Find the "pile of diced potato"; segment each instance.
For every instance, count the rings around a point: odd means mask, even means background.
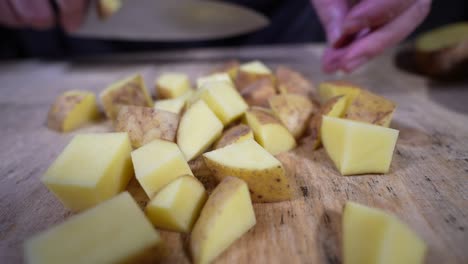
[[[27,263],[95,263],[138,262],[150,251],[157,250],[162,241],[156,228],[190,234],[190,253],[194,263],[210,263],[240,237],[255,225],[256,220],[252,202],[278,202],[293,199],[295,191],[295,180],[289,176],[288,169],[275,155],[292,150],[299,145],[315,149],[322,145],[340,173],[346,175],[388,172],[399,132],[389,127],[396,105],[391,101],[353,84],[341,81],[321,82],[317,94],[314,85],[298,72],[283,66],[278,67],[274,73],[259,60],[243,64],[233,61],[217,69],[211,74],[197,78],[194,90],[188,76],[182,73],[164,73],[155,80],[155,90],[158,99],[154,103],[141,75],[130,76],[111,85],[101,92],[99,96],[106,116],[112,122],[115,133],[77,134],[44,174],[42,182],[69,209],[79,213],[63,223],[28,240],[24,246]],[[379,259],[388,255],[400,263],[417,263],[408,261],[421,261],[424,255],[425,245],[419,238],[393,216],[350,202],[346,207],[343,220],[345,263],[377,263]],[[73,90],[59,96],[49,111],[48,127],[63,132],[70,131],[96,119],[100,115],[95,95],[89,92]],[[149,199],[144,214],[125,189],[132,176],[136,178]],[[373,246],[372,259],[360,248]],[[416,253],[408,253],[408,248],[418,249]],[[401,241],[407,243],[405,248],[398,245]]]

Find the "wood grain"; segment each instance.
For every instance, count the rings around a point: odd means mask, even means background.
[[[283,156],[294,162],[296,179],[301,195],[292,201],[270,204],[255,204],[257,225],[219,257],[216,263],[341,263],[341,221],[342,207],[347,199],[392,212],[414,229],[430,245],[426,263],[468,263],[468,84],[442,84],[400,71],[393,66],[393,51],[388,53],[347,78],[397,102],[398,106],[392,126],[401,131],[390,173],[386,175],[367,175],[355,177],[343,177],[338,174],[322,149],[313,152],[306,144]],[[38,181],[47,168],[73,136],[79,133],[112,130],[109,122],[100,122],[68,134],[59,134],[46,128],[45,123],[48,108],[58,94],[69,89],[86,89],[97,92],[113,81],[136,72],[142,73],[148,86],[158,74],[165,71],[188,72],[194,78],[210,70],[228,58],[261,59],[273,67],[282,64],[301,71],[316,82],[341,77],[321,75],[319,60],[322,47],[307,45],[270,48],[211,49],[160,54],[150,54],[68,62],[23,61],[0,64],[0,172],[0,263],[22,263],[22,242],[36,233],[63,221],[72,214]],[[187,236],[169,232],[162,232],[167,248],[159,261],[169,263],[189,263],[186,247]],[[148,200],[134,179],[128,188],[143,207]]]

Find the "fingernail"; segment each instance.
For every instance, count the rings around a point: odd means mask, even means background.
[[[360,57],[353,59],[344,64],[344,69],[346,72],[350,72],[354,70],[368,61],[368,58],[364,57]]]

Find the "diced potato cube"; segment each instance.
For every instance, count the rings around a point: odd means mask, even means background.
[[[189,99],[193,96],[194,92],[192,89],[180,96],[172,99],[168,99],[158,100],[155,102],[154,107],[156,109],[162,110],[170,112],[181,115]]]
[[[202,89],[204,90],[201,95],[201,97],[210,108],[216,115],[223,124],[226,125],[239,118],[247,110],[248,106],[233,85],[229,83],[222,81],[212,81],[204,84]]]
[[[287,67],[283,66],[280,66],[276,69],[275,74],[276,78],[279,92],[282,94],[299,94],[307,97],[311,95],[316,91],[314,85],[301,74]]]
[[[350,119],[352,120],[361,121],[386,127],[389,127],[391,121],[396,107],[395,103],[381,96],[372,93],[368,91],[362,90],[354,99],[348,107],[344,116],[344,118]]]
[[[276,95],[276,91],[274,83],[271,79],[263,78],[251,83],[242,89],[240,93],[245,100],[249,106],[253,106],[268,107],[269,105],[268,100],[275,95]]]
[[[135,75],[119,81],[109,86],[103,91],[99,94],[106,114],[112,121],[116,117],[118,110],[119,105],[131,105],[153,107],[153,102],[141,75]]]
[[[154,229],[137,204],[128,193],[125,192],[95,207],[77,215],[73,216],[64,222],[27,240],[24,247],[26,263],[45,264],[90,264],[113,263],[122,263],[126,261],[134,261],[138,264],[138,259],[148,251],[155,248],[162,242],[158,232]]]
[[[222,132],[223,128],[223,124],[203,100],[199,100],[189,108],[181,118],[177,135],[177,143],[179,146],[187,161],[189,161],[197,157],[207,149],[218,139]]]
[[[292,190],[281,162],[264,149],[253,139],[249,139],[242,142],[232,144],[222,148],[208,152],[203,155],[207,166],[218,180],[222,180],[226,177],[231,176],[237,177],[243,179],[248,185],[252,196],[252,200],[256,202],[273,202],[287,200],[292,197]]]
[[[377,263],[384,264],[396,263],[401,264],[412,264],[423,263],[426,250],[426,244],[416,234],[394,216],[387,213],[381,210],[367,207],[353,202],[347,202],[343,214],[343,263],[348,264],[373,264]]]
[[[217,142],[214,147],[216,149],[224,147],[233,143],[240,142],[244,141],[248,139],[254,139],[253,133],[250,127],[244,124],[239,124],[226,130],[221,137]]]
[[[64,93],[58,97],[56,99],[49,111],[47,120],[47,124],[49,128],[62,132],[67,132],[79,127],[88,122],[95,120],[99,115],[99,111],[98,109],[95,95],[91,92],[78,90],[72,90]]]
[[[246,118],[247,124],[252,128],[256,140],[261,145],[269,152],[274,155],[293,149],[296,145],[296,141],[290,132],[282,125],[278,119],[271,114],[271,112],[265,109],[257,107],[249,109],[246,113]]]
[[[327,116],[323,116],[321,130],[321,136],[323,144],[329,156],[342,175],[347,175],[371,173],[387,173],[389,170],[394,150],[399,133],[398,130],[383,127],[366,123]]]
[[[215,73],[207,76],[199,77],[197,80],[197,89],[201,89],[206,84],[212,82],[217,82],[221,81],[222,82],[226,82],[232,85],[234,85],[234,84],[229,74],[225,73]]]
[[[57,196],[65,206],[74,211],[84,210],[112,197],[123,190],[124,190],[133,174],[133,169],[130,156],[131,148],[130,142],[127,133],[103,133],[99,134],[83,134],[75,136],[49,168],[41,179],[48,189]]]
[[[259,61],[253,61],[241,65],[238,72],[235,83],[236,83],[236,88],[241,92],[248,86],[253,83],[261,79],[269,79],[273,83],[275,82],[275,78],[273,74],[269,68]]]
[[[134,165],[136,178],[150,199],[156,194],[156,193],[173,180],[182,175],[193,175],[178,146],[174,143],[167,141],[156,139],[131,153],[132,160]]]
[[[122,0],[98,0],[97,2],[96,0],[98,14],[100,19],[104,20],[111,16],[115,13],[121,8],[122,4]]]
[[[163,73],[156,81],[156,92],[159,97],[164,99],[171,98],[175,98],[180,96],[191,90],[191,86],[189,78],[186,74],[178,73]]]
[[[155,227],[181,232],[189,232],[198,217],[201,210],[207,198],[207,195],[204,186],[194,177],[189,175],[179,177],[164,187],[149,203],[146,208],[146,214]]]
[[[319,88],[319,96],[322,103],[324,103],[334,97],[339,96],[345,96],[347,101],[346,104],[346,108],[354,101],[355,97],[361,92],[361,88],[351,83],[344,81],[330,81],[328,82],[324,82],[320,83]]]
[[[124,105],[120,107],[114,126],[116,131],[123,132],[127,132],[133,147],[138,148],[150,142],[155,139],[161,139],[174,142],[179,121],[179,116],[176,114],[162,110],[158,110],[146,107]]]
[[[296,139],[300,138],[302,136],[306,129],[308,121],[312,114],[313,113],[318,111],[318,107],[314,104],[306,97],[302,95],[296,94],[282,94],[271,97],[269,100],[270,107],[275,115]]]
[[[235,60],[230,60],[225,63],[217,68],[213,70],[213,73],[227,73],[230,77],[233,81],[234,80],[236,79],[240,64],[239,61]]]
[[[195,225],[191,234],[190,247],[192,256],[195,264],[201,264],[210,263],[238,239],[256,224],[256,220],[247,185],[242,180],[232,177],[228,177],[220,183],[209,197]]]

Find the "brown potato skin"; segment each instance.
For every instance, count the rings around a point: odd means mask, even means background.
[[[127,132],[133,147],[136,148],[140,147],[150,142],[155,139],[161,139],[173,142],[175,142],[176,134],[179,122],[179,115],[169,112],[146,107],[125,105],[120,105],[117,117],[114,123],[115,130],[121,132]]]
[[[50,109],[47,116],[47,126],[51,129],[61,132],[63,132],[63,127],[64,121],[71,110],[73,110],[77,104],[78,104],[84,99],[85,95],[75,94],[71,94],[67,95],[63,94],[58,96],[53,104]]]
[[[228,73],[234,81],[237,76],[238,71],[240,66],[240,62],[238,60],[234,60],[234,59],[226,62],[220,66],[213,69],[211,73],[213,74],[216,73]]]
[[[462,42],[461,42],[454,46],[443,49],[430,52],[421,51],[415,48],[415,56],[414,56],[416,65],[421,73],[438,78],[448,78],[453,77],[457,78],[460,76],[468,74],[468,39]]]
[[[262,79],[267,79],[272,86],[275,87],[275,78],[273,74],[261,74],[244,71],[241,69],[239,69],[235,82],[236,87],[238,91],[242,93],[242,91],[252,84]]]
[[[216,143],[214,146],[214,149],[218,149],[226,146],[236,142],[239,138],[248,134],[249,133],[253,133],[250,127],[244,124],[241,124],[234,126],[226,130],[221,137]]]
[[[203,185],[209,194],[215,187],[216,187],[219,182],[217,178],[215,178],[211,172],[211,171],[207,166],[202,155],[188,162],[190,168],[194,175]]]
[[[239,92],[249,106],[255,106],[268,107],[268,101],[272,96],[276,95],[276,90],[274,84],[271,79],[267,78],[262,78],[258,80],[251,83]]]
[[[306,96],[311,96],[315,93],[316,89],[312,82],[308,80],[300,73],[289,68],[285,66],[278,66],[275,72],[275,75],[277,83],[278,91],[281,93],[291,93],[298,94]]]
[[[246,111],[256,117],[260,124],[264,125],[267,124],[281,124],[281,122],[273,115],[269,109],[260,107],[253,107]]]
[[[345,113],[344,118],[359,121],[365,122],[377,125],[384,125],[388,120],[392,118],[393,113],[396,107],[395,103],[385,98],[365,90],[362,90],[358,96],[352,101]]]

